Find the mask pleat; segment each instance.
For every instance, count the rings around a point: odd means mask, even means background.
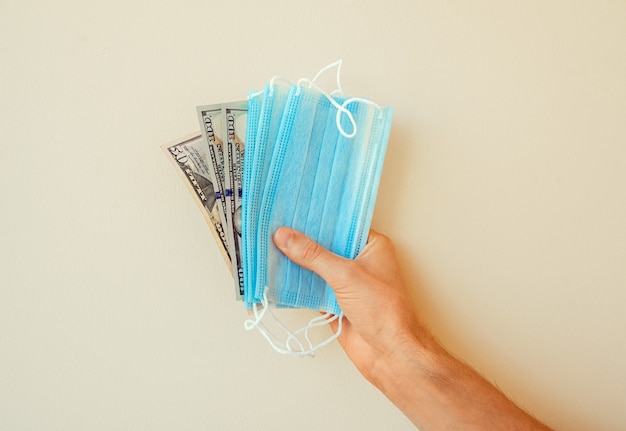
[[[356,220],[355,237],[354,248],[352,252],[354,256],[358,255],[366,245],[374,209],[375,202],[382,172],[383,164],[390,132],[392,111],[391,108],[387,108],[380,112],[374,108],[373,113],[371,132],[369,135],[367,173],[364,177],[366,181],[363,187],[363,195],[361,201],[361,208],[360,212],[362,216]]]
[[[363,215],[360,205],[364,198],[365,191],[366,173],[369,166],[369,150],[368,146],[370,133],[368,118],[369,107],[354,103],[347,108],[351,111],[359,128],[359,133],[351,140],[350,149],[351,153],[349,163],[346,168],[350,173],[346,187],[347,192],[342,199],[340,217],[336,220],[342,234],[337,237],[333,246],[337,249],[337,253],[348,258],[354,258],[354,234],[357,222]]]
[[[323,196],[316,196],[313,192],[315,181],[318,175],[317,169],[319,165],[320,153],[331,104],[324,98],[315,99],[306,97],[306,99],[313,106],[304,107],[304,101],[300,103],[299,115],[309,115],[314,110],[314,117],[310,135],[306,140],[304,136],[299,140],[290,143],[302,147],[306,151],[298,192],[294,204],[295,210],[291,220],[285,220],[285,224],[301,231],[305,231],[309,212],[313,202],[323,200]],[[311,292],[312,285],[300,283],[300,274],[304,269],[285,258],[281,256],[281,262],[286,268],[285,280],[282,284],[282,288],[286,288],[293,292],[297,292],[296,297],[292,299],[294,304],[298,305],[302,304],[311,309],[319,308],[319,296]]]
[[[300,179],[301,162],[297,163],[297,146],[289,145],[290,140],[298,138],[301,133],[309,134],[312,126],[312,115],[303,122],[296,123],[295,120],[302,95],[296,87],[291,87],[286,101],[276,141],[270,162],[266,184],[264,190],[260,208],[258,230],[257,284],[259,288],[255,293],[256,298],[259,302],[266,287],[270,289],[267,293],[269,300],[276,303],[274,298],[275,286],[269,286],[268,272],[274,274],[279,265],[278,253],[274,252],[271,236],[276,228],[271,226],[277,223],[275,218],[284,217],[292,212],[292,201],[297,191],[294,184]],[[289,153],[293,159],[286,164],[284,162]]]
[[[296,86],[286,105],[293,104],[295,108],[291,117],[292,122],[284,122],[281,127],[276,148],[284,151],[275,151],[272,162],[281,162],[282,169],[274,173],[277,180],[274,207],[275,214],[271,217],[270,228],[270,235],[279,227],[285,225],[299,224],[296,220],[298,205],[306,205],[309,196],[306,196],[308,185],[307,164],[308,156],[314,157],[315,148],[310,146],[312,134],[318,133],[319,123],[319,94],[302,90]],[[268,264],[271,271],[268,278],[268,299],[290,306],[302,306],[306,308],[311,308],[311,304],[307,302],[305,297],[301,297],[299,289],[295,282],[297,273],[293,263],[288,259],[274,246],[272,242],[268,241]]]
[[[260,297],[259,293],[262,287],[258,285],[257,279],[258,267],[258,252],[259,248],[257,243],[261,201],[269,169],[271,158],[281,122],[288,91],[288,87],[266,85],[262,96],[257,129],[255,149],[250,167],[244,166],[244,169],[249,169],[251,173],[250,185],[247,195],[248,205],[244,214],[244,219],[248,225],[248,236],[245,241],[249,256],[247,263],[250,267],[245,270],[251,282],[246,285],[246,298],[249,304],[259,301]]]
[[[307,216],[303,232],[324,246],[329,248],[332,238],[323,238],[321,234],[322,228],[332,216],[330,213],[331,209],[336,207],[336,203],[329,195],[329,186],[334,164],[339,132],[335,124],[335,109],[329,109],[322,139],[319,157],[316,168],[316,172]],[[323,279],[311,271],[302,269],[299,274],[298,286],[309,286],[312,295],[315,295],[320,303],[320,309],[322,309],[322,303],[321,298],[325,298],[324,290],[326,284]],[[332,230],[328,233],[332,235]]]

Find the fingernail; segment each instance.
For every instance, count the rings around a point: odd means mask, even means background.
[[[282,249],[286,249],[288,246],[291,239],[294,235],[294,231],[292,229],[284,227],[280,227],[274,234],[274,241],[277,246]]]

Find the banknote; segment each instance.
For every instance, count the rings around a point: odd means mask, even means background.
[[[204,217],[208,224],[223,257],[229,268],[232,268],[227,237],[227,230],[220,218],[220,212],[216,200],[215,186],[212,179],[208,149],[200,132],[196,132],[162,146],[163,150],[176,167],[178,172],[182,175],[189,190],[202,211]],[[237,289],[236,294],[240,295]]]
[[[215,187],[215,196],[218,202],[221,224],[226,227],[228,223],[227,191],[225,183],[225,173],[228,169],[226,162],[224,151],[225,135],[225,124],[223,116],[222,104],[200,106],[196,108],[200,124],[202,136],[208,153],[208,166],[210,173],[210,178]],[[229,249],[232,248],[230,234],[228,240]]]
[[[235,286],[243,296],[244,292],[244,284],[242,258],[242,207],[242,191],[243,169],[247,114],[247,101],[222,104],[226,135],[227,163],[228,169],[225,173],[226,188],[229,192],[227,198],[227,223],[229,231],[229,237],[232,239],[230,253]]]

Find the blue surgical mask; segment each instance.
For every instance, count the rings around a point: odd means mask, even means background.
[[[317,197],[312,195],[324,133],[332,104],[320,93],[293,85],[290,89],[270,166],[270,170],[263,195],[258,230],[259,247],[257,264],[258,272],[257,286],[260,290],[257,295],[267,289],[267,295],[270,302],[300,308],[321,309],[321,295],[310,291],[310,286],[299,286],[298,281],[300,268],[289,261],[274,245],[270,238],[279,226],[290,226],[295,229],[304,230],[308,218],[310,203],[317,201],[323,201],[327,193]]]
[[[255,258],[249,252],[254,248],[246,243],[254,240],[256,223],[250,215],[258,213],[258,210],[251,211],[250,207],[253,203],[246,197],[255,195],[248,192],[252,189],[252,168],[254,160],[254,154],[257,147],[256,143],[257,133],[260,115],[260,109],[262,92],[250,91],[248,98],[248,113],[246,129],[246,150],[244,154],[244,166],[242,182],[242,245],[241,254],[244,284],[244,297],[242,298],[247,307],[251,307],[251,300],[247,298],[245,286],[252,283],[254,269],[254,265],[250,265],[250,260]],[[247,214],[250,220],[245,219]],[[249,231],[253,232],[252,236]]]
[[[283,86],[276,85],[272,82],[266,86],[263,92],[251,92],[249,96],[247,133],[247,148],[244,161],[243,194],[243,247],[242,254],[245,286],[244,301],[248,308],[259,302],[259,298],[255,297],[257,250],[257,230],[261,200],[278,131],[281,122],[284,105],[287,97],[288,89]]]
[[[344,257],[355,258],[366,244],[391,124],[392,108],[384,107],[360,98],[334,97],[318,88],[313,78],[288,87],[273,84],[263,92],[256,138],[257,145],[261,143],[260,136],[266,132],[268,139],[263,146],[255,146],[251,166],[245,165],[245,172],[251,169],[250,185],[245,191],[247,199],[261,201],[258,210],[250,203],[244,207],[244,223],[251,223],[248,227],[244,226],[246,290],[247,304],[262,304],[263,309],[260,315],[254,305],[256,320],[247,322],[247,328],[258,327],[270,304],[280,307],[308,308],[342,316],[341,311],[331,288],[316,274],[300,267],[289,260],[273,245],[272,236],[279,226],[288,226],[301,231],[323,246]],[[289,334],[286,345],[276,345],[276,338],[263,333],[277,351],[294,352],[291,344],[299,330]],[[282,91],[286,96],[283,106],[265,102],[273,87],[275,95]],[[309,347],[308,351],[301,343],[294,353],[309,353],[320,347],[311,344],[305,331]],[[270,117],[281,121],[277,129],[271,127]],[[309,326],[327,323],[326,319],[314,319]],[[263,112],[263,106],[277,108],[276,112]],[[264,175],[255,183],[255,169]]]

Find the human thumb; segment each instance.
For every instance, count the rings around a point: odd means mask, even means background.
[[[347,280],[347,276],[354,262],[333,253],[315,242],[310,238],[300,232],[290,228],[285,227],[281,227],[274,233],[274,242],[279,249],[284,254],[295,263],[318,274],[332,287],[336,290],[340,286]]]

